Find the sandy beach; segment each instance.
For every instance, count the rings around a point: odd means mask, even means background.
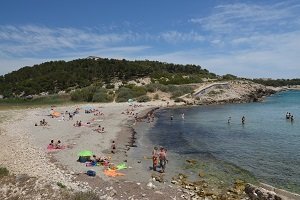
[[[52,107],[27,109],[23,110],[15,110],[1,111],[1,116],[4,117],[4,121],[1,125],[0,144],[0,166],[6,167],[12,173],[16,175],[26,174],[31,177],[35,177],[42,182],[41,187],[45,184],[51,184],[53,189],[60,190],[56,183],[61,183],[68,188],[77,191],[86,191],[93,190],[105,196],[108,192],[102,189],[106,187],[110,192],[111,188],[118,187],[118,192],[111,195],[115,199],[126,199],[133,195],[140,195],[137,199],[147,199],[151,194],[151,199],[161,198],[162,195],[170,199],[178,197],[183,193],[172,187],[170,182],[166,183],[162,183],[156,182],[149,186],[149,182],[153,182],[151,175],[151,171],[142,167],[146,165],[141,165],[142,159],[128,156],[131,154],[128,146],[133,129],[134,121],[134,117],[133,113],[138,113],[138,118],[146,115],[148,111],[159,106],[165,106],[166,102],[156,102],[137,104],[134,106],[127,103],[118,103],[79,105]],[[110,178],[103,173],[105,167],[101,166],[88,167],[83,163],[78,162],[78,153],[83,150],[88,150],[93,151],[95,155],[109,157],[111,163],[115,165],[125,162],[128,168],[123,170],[124,176]],[[61,150],[47,151],[47,146],[51,140],[56,141],[60,139],[66,148]],[[92,113],[84,113],[86,107],[92,108],[104,114],[96,116]],[[68,115],[65,115],[66,111],[72,112],[79,108],[79,113],[74,116],[73,120],[69,120]],[[98,176],[92,178],[83,173],[90,169],[95,170]],[[52,118],[49,114],[54,111],[61,113],[61,117]],[[111,154],[111,144],[114,139],[116,143],[116,152]],[[105,128],[105,133],[100,133],[94,130],[100,125]],[[39,126],[39,121],[45,119],[48,124],[47,126]],[[83,126],[79,127],[74,126],[75,121],[82,121]],[[132,115],[126,115],[127,108]],[[151,152],[148,152],[149,156],[151,156]],[[146,161],[151,163],[151,159]],[[172,191],[170,194],[166,191]],[[2,190],[3,193],[8,191]],[[34,126],[36,122],[38,126]],[[156,194],[153,190],[157,190]]]

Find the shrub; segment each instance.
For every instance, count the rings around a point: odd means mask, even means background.
[[[137,97],[141,96],[146,95],[147,91],[145,87],[141,86],[137,87],[139,86],[134,86],[132,89],[133,95],[135,97]]]
[[[63,189],[67,187],[63,184],[59,182],[57,182],[57,186],[58,186]]]
[[[3,167],[0,167],[0,178],[6,176],[10,175],[9,174],[9,170],[8,172],[7,168]]]
[[[93,98],[94,93],[97,91],[98,87],[94,86],[89,86],[84,88],[76,90],[75,91],[71,93],[71,100],[76,101],[84,101],[91,102]]]
[[[132,99],[134,96],[132,90],[126,87],[124,87],[120,88],[117,92],[117,96],[116,101],[119,102],[125,102],[129,100],[127,99]]]
[[[96,92],[93,96],[93,97],[92,101],[95,102],[112,102],[113,100],[113,95],[108,95],[107,93],[103,92]]]
[[[184,102],[186,101],[181,98],[175,98],[174,102]]]
[[[151,100],[149,96],[145,95],[141,96],[137,98],[137,102],[147,102]]]

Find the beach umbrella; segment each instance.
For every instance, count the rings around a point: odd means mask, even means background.
[[[88,150],[84,150],[84,151],[79,152],[78,156],[91,156],[95,154],[93,152]]]

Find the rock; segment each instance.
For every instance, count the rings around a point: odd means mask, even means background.
[[[117,191],[113,189],[109,192],[109,196],[112,197],[116,195],[117,193]]]
[[[152,189],[156,188],[156,186],[151,182],[150,181],[147,185],[147,187],[151,188]]]
[[[154,193],[163,195],[164,194],[160,191],[155,191]]]

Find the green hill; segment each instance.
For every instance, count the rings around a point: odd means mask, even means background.
[[[178,84],[197,83],[202,81],[202,78],[216,78],[216,75],[197,65],[183,65],[153,61],[132,61],[102,58],[92,59],[79,59],[67,62],[63,61],[53,61],[44,63],[30,67],[24,67],[0,77],[0,94],[6,97],[22,96],[38,94],[42,92],[47,92],[51,95],[63,90],[68,90],[71,88],[81,88],[92,85],[97,85],[108,84],[115,80],[120,80],[124,82],[138,78],[145,77],[150,77],[154,83],[154,81],[167,85],[168,84]]]

